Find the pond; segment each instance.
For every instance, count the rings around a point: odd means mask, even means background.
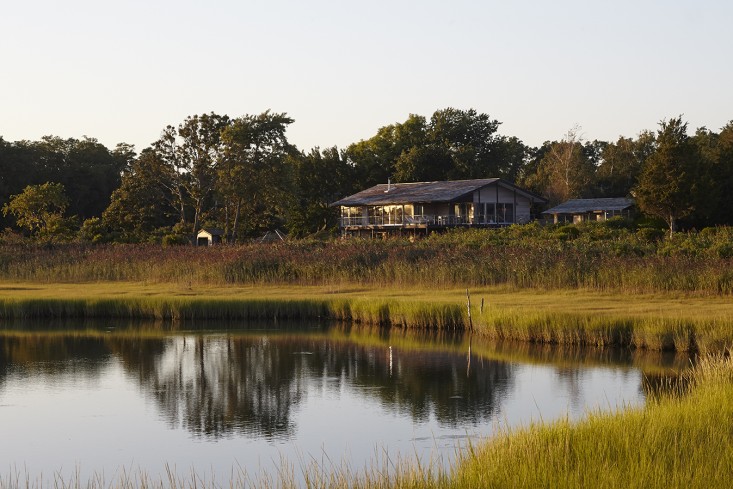
[[[591,410],[641,405],[653,383],[646,371],[659,372],[685,365],[686,358],[641,354],[625,350],[588,350],[549,348],[523,344],[496,344],[468,335],[358,328],[341,325],[175,325],[15,324],[0,328],[0,457],[4,469],[31,479],[75,476],[83,480],[102,473],[108,482],[123,472],[143,472],[154,478],[165,477],[167,470],[226,485],[234,474],[274,474],[284,466],[298,468],[315,462],[326,468],[345,464],[357,470],[389,460],[418,457],[425,463],[449,465],[459,448],[492,435],[497,429],[567,416],[575,420]]]

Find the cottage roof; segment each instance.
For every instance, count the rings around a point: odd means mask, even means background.
[[[379,184],[333,203],[334,206],[382,205],[412,203],[450,202],[459,200],[482,188],[495,183],[511,190],[515,190],[520,194],[539,202],[546,202],[546,200],[499,178],[483,179],[403,183]]]
[[[635,205],[634,200],[630,198],[597,198],[595,199],[575,199],[569,200],[557,206],[543,212],[543,214],[580,214],[589,212],[618,211],[625,210]]]

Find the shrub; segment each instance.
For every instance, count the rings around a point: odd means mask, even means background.
[[[191,244],[187,236],[180,234],[168,234],[164,236],[163,235],[162,244],[164,247],[177,246],[181,246]]]

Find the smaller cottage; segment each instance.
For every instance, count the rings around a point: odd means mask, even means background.
[[[553,217],[553,223],[567,222],[578,223],[585,221],[604,221],[612,217],[617,216],[630,217],[633,213],[635,203],[633,199],[629,198],[598,198],[594,199],[575,199],[569,200],[557,206],[543,212],[543,214]]]
[[[220,229],[208,228],[203,228],[197,233],[196,246],[210,246],[222,243],[222,236],[224,235],[224,231]]]

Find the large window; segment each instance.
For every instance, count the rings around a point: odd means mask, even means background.
[[[465,224],[472,223],[474,218],[474,205],[471,203],[458,203],[454,205],[454,211],[456,223],[461,224]]]
[[[341,207],[342,215],[342,222],[344,226],[363,225],[364,223],[365,207]]]
[[[514,223],[514,208],[513,204],[499,203],[497,206],[497,222],[504,223]]]
[[[374,225],[399,225],[403,224],[403,205],[388,205],[386,206],[373,206],[369,208],[369,224]]]

